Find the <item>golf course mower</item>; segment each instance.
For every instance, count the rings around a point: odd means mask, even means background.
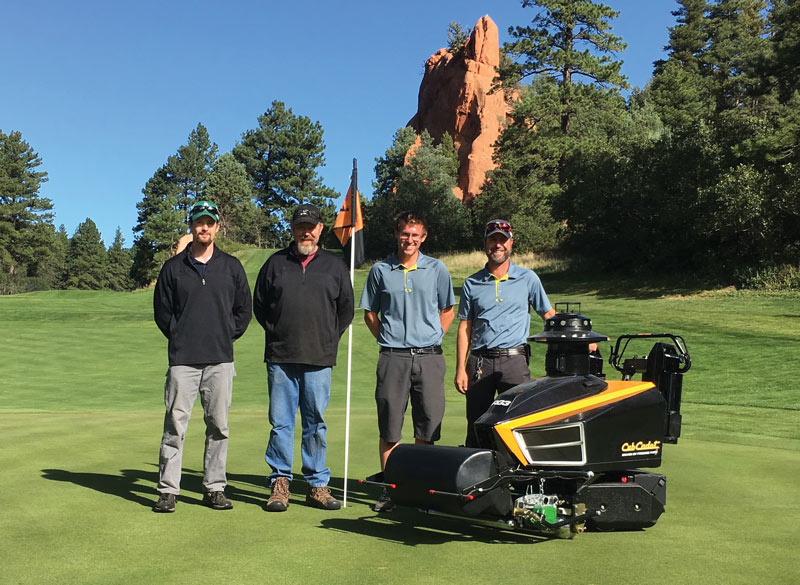
[[[580,305],[573,302],[545,322],[544,331],[527,339],[535,343],[546,343],[545,376],[517,386],[498,395],[491,406],[474,424],[480,448],[401,444],[391,452],[383,472],[367,478],[363,483],[384,486],[395,505],[418,508],[430,514],[442,515],[560,538],[570,538],[585,530],[635,530],[654,526],[666,504],[666,476],[641,469],[660,467],[664,443],[677,443],[680,434],[682,377],[692,366],[683,337],[667,333],[644,333],[619,336],[609,357],[609,364],[621,373],[621,380],[606,381],[599,352],[590,352],[590,345],[610,338],[592,331],[591,320],[580,314]],[[645,357],[624,357],[630,343],[656,340]]]

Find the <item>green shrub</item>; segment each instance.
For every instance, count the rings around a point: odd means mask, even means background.
[[[792,290],[796,291],[800,290],[800,266],[796,266],[783,264],[779,265],[765,266],[757,268],[751,267],[739,270],[735,275],[737,281],[737,285],[742,288],[771,291],[786,290]]]

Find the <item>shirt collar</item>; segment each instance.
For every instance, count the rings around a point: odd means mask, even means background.
[[[216,244],[212,250],[212,254],[206,262],[202,262],[198,260],[193,254],[191,250],[191,242],[185,249],[184,251],[191,264],[208,264],[211,260],[216,255],[217,249]]]
[[[485,281],[491,281],[495,280],[495,278],[488,269],[486,264],[483,269],[477,275],[480,280]],[[510,261],[508,270],[506,276],[502,278],[513,279],[518,278],[518,266],[511,262]]]
[[[394,253],[391,257],[387,258],[392,270],[404,268],[404,265],[400,263],[397,253]],[[415,264],[416,269],[424,269],[425,267],[423,259],[428,258],[421,252],[419,252],[418,257]]]

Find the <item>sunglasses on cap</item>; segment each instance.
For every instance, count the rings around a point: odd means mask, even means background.
[[[513,235],[513,230],[508,222],[490,222],[486,225],[485,232],[485,236],[497,231],[506,232]]]
[[[193,215],[199,212],[206,211],[214,214],[218,214],[218,208],[214,204],[205,203],[194,206],[190,209],[190,214]]]

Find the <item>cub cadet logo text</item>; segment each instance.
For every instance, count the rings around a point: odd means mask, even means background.
[[[640,441],[636,442],[626,442],[622,444],[621,450],[624,456],[631,456],[651,454],[657,454],[661,445],[661,441]]]
[[[495,400],[492,404],[492,406],[508,406],[512,403],[511,402],[510,400],[506,400],[498,399],[499,400]]]

